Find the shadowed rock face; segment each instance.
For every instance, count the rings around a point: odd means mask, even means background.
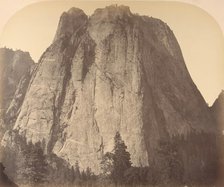
[[[24,52],[19,50],[15,51],[7,48],[0,48],[0,121],[1,133],[8,129],[11,129],[15,121],[18,114],[18,111],[22,103],[26,93],[26,89],[28,85],[30,79],[31,71],[34,65],[34,63],[30,56],[28,52]],[[0,135],[0,139],[3,137]]]
[[[218,144],[219,162],[219,179],[221,184],[224,184],[224,91],[222,90],[218,97],[215,101],[214,103],[210,109],[218,128],[218,133],[219,131],[217,138]]]
[[[216,121],[217,126],[218,124],[219,132],[224,132],[224,91],[223,91],[219,94],[218,98],[215,101],[211,108],[211,110]]]
[[[44,139],[47,144],[46,152],[53,152],[73,165],[78,160],[81,168],[91,167],[94,172],[99,172],[99,164],[103,153],[113,150],[113,140],[115,133],[119,131],[126,144],[131,155],[132,163],[137,166],[145,166],[156,159],[155,150],[160,140],[168,141],[174,137],[184,136],[187,142],[180,148],[184,151],[185,167],[196,172],[201,168],[204,163],[210,162],[211,153],[215,151],[213,136],[216,130],[207,105],[192,80],[185,65],[180,48],[173,33],[165,23],[158,19],[132,14],[127,6],[110,6],[103,9],[98,9],[88,18],[82,10],[74,8],[62,14],[54,41],[42,56],[31,81],[14,127],[18,133],[34,143]],[[1,144],[9,146],[10,136],[7,132]],[[191,149],[200,151],[192,155]],[[203,133],[208,134],[203,140]],[[197,138],[204,141],[197,142]],[[194,162],[199,164],[193,167]],[[193,133],[195,138],[190,138]],[[203,147],[205,142],[207,146]]]
[[[1,103],[1,110],[5,110],[8,108],[13,97],[17,87],[22,77],[30,70],[34,63],[30,56],[28,52],[24,52],[19,50],[15,51],[5,48],[0,48],[0,68],[1,76],[0,74],[1,92],[1,98],[2,96]]]

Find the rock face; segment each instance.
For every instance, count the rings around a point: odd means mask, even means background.
[[[211,108],[211,110],[216,121],[217,126],[218,124],[219,132],[224,132],[224,91],[223,91],[219,94],[218,98],[215,101]]]
[[[14,126],[14,131],[26,137],[28,141],[36,142],[45,140],[47,153],[52,152],[74,165],[77,160],[81,168],[91,167],[94,172],[100,172],[100,162],[103,153],[113,150],[113,140],[115,133],[119,131],[131,155],[132,165],[145,166],[153,162],[156,158],[155,150],[161,140],[168,141],[174,137],[182,137],[188,142],[181,146],[186,172],[194,171],[198,172],[203,166],[210,162],[215,149],[213,136],[216,131],[209,109],[190,76],[185,65],[178,42],[170,28],[163,21],[153,18],[132,14],[127,6],[110,6],[103,9],[97,9],[89,19],[82,10],[74,8],[62,14],[54,41],[42,56],[29,84],[25,98]],[[6,146],[11,134],[6,133],[2,143]],[[207,146],[203,147],[205,142]],[[196,153],[192,154],[195,149]]]
[[[34,63],[30,56],[28,52],[24,52],[19,50],[15,51],[7,48],[0,48],[0,108],[1,132],[5,130],[2,129],[10,129],[11,125],[9,124],[14,124],[15,120],[17,116],[17,113],[21,105],[26,92],[26,88],[28,84],[31,74],[31,70],[34,65]]]

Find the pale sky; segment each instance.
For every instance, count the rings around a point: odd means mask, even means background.
[[[201,92],[207,102],[211,105],[217,97],[220,92],[224,87],[224,39],[223,35],[224,27],[224,18],[221,9],[224,5],[223,0],[207,0],[201,1],[198,0],[189,2],[199,5],[209,12],[213,17],[201,9],[194,6],[175,2],[154,2],[150,1],[146,2],[136,2],[120,1],[116,4],[123,4],[129,6],[132,12],[159,18],[168,24],[173,31],[180,45],[186,63],[189,71],[195,83]],[[25,51],[29,51],[33,59],[37,61],[46,48],[50,45],[53,39],[61,13],[74,6],[83,9],[87,15],[91,15],[96,8],[104,7],[116,2],[104,1],[99,2],[93,1],[56,1],[44,2],[30,5],[23,8],[26,4],[37,0],[0,0],[0,32],[0,47],[6,46],[15,49],[20,49]],[[215,6],[215,1],[219,6]],[[15,11],[22,8],[21,11]]]

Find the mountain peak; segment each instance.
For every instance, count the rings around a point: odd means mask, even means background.
[[[61,15],[57,30],[54,40],[55,41],[59,39],[64,37],[65,36],[71,36],[81,25],[85,24],[88,19],[88,17],[82,10],[78,8],[73,7],[66,12],[65,12]]]
[[[183,162],[188,173],[205,173],[200,164],[195,167],[195,163],[210,163],[210,151],[215,153],[212,136],[206,136],[215,132],[213,126],[214,122],[206,104],[189,75],[177,41],[174,35],[164,23],[156,19],[137,16],[131,13],[129,7],[113,5],[101,9],[97,9],[89,19],[82,10],[75,8],[63,13],[60,20],[54,43],[43,55],[33,77],[26,94],[13,127],[16,133],[25,137],[27,141],[32,143],[45,142],[44,150],[48,153],[52,153],[65,160],[72,166],[78,161],[81,169],[91,168],[97,174],[101,172],[100,163],[104,152],[113,151],[114,134],[119,131],[130,153],[133,166],[147,166],[157,161],[157,148],[161,141],[172,142],[178,141],[178,150],[183,150]],[[5,134],[3,142],[11,142],[11,134]],[[191,154],[196,151],[193,164]],[[206,141],[207,147],[203,146]]]
[[[112,4],[114,5],[106,6],[104,9],[106,10],[116,12],[121,12],[131,14],[130,8],[128,6],[122,5]]]
[[[33,65],[34,63],[34,62],[31,57],[29,52],[20,50],[20,49],[15,50],[5,47],[4,48],[0,48],[0,63],[4,63],[9,65],[10,63],[12,64],[19,63],[21,66],[21,62],[23,64],[29,65]]]
[[[91,16],[94,17],[107,18],[111,19],[119,17],[120,18],[124,18],[122,17],[128,16],[128,17],[132,15],[132,14],[129,7],[128,6],[120,5],[119,6],[115,4],[115,5],[106,6],[105,8],[99,8],[95,10],[93,15]]]
[[[218,96],[220,96],[224,95],[224,90],[221,90],[220,95]]]
[[[219,105],[223,103],[224,103],[224,90],[221,90],[221,92],[219,94],[212,107],[216,106],[214,105]]]
[[[221,91],[218,97],[218,101],[220,99],[223,99],[224,101],[224,90],[221,90]]]
[[[85,15],[84,11],[81,9],[74,7],[70,8],[66,13],[68,13],[70,15]]]

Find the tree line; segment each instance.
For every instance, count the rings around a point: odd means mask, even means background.
[[[179,155],[177,151],[177,148],[175,144],[171,144],[168,142],[161,141],[157,151],[156,150],[158,162],[150,165],[152,166],[142,167],[138,167],[132,166],[130,155],[131,154],[127,151],[127,147],[121,136],[119,132],[117,132],[114,138],[114,152],[109,152],[105,153],[102,159],[101,166],[102,172],[103,170],[103,175],[104,179],[111,183],[118,184],[124,184],[137,186],[138,185],[148,185],[146,184],[154,185],[163,183],[168,184],[173,183],[178,184],[182,183],[183,179],[183,164]]]
[[[12,170],[15,170],[15,179],[21,183],[27,183],[31,186],[55,182],[56,183],[65,183],[71,186],[93,185],[102,184],[107,185],[107,184],[135,186],[140,185],[161,185],[173,184],[173,186],[177,185],[186,184],[186,179],[184,173],[184,166],[180,152],[178,148],[177,142],[181,142],[183,140],[165,141],[160,141],[158,146],[155,151],[156,156],[156,160],[150,163],[150,165],[146,167],[137,167],[132,165],[130,153],[127,151],[127,147],[119,132],[116,132],[114,139],[114,147],[112,152],[106,152],[102,157],[100,165],[102,173],[98,175],[94,174],[89,167],[81,171],[79,165],[79,161],[77,160],[74,166],[71,166],[62,159],[57,157],[55,154],[45,154],[44,152],[45,142],[38,142],[34,144],[30,142],[27,143],[25,138],[21,136],[17,136],[15,141],[17,146],[12,155],[6,154],[8,160],[11,164]],[[209,170],[213,172],[213,170]]]

